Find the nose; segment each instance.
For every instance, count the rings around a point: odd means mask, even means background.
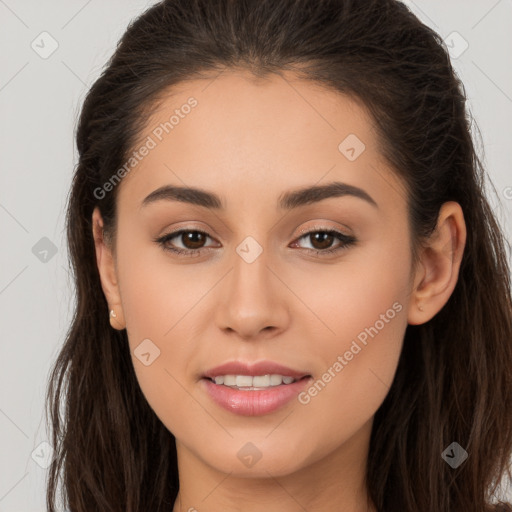
[[[233,268],[225,277],[219,291],[219,296],[215,314],[217,327],[228,333],[235,333],[242,339],[246,341],[272,337],[285,330],[290,320],[288,305],[291,293],[279,277],[277,272],[269,266],[265,250],[250,264],[236,253],[233,259]]]

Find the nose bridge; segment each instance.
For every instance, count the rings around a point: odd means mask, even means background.
[[[283,291],[278,289],[282,285],[271,270],[273,258],[268,250],[255,237],[247,236],[235,249],[232,260],[232,269],[227,276],[221,291],[221,297],[217,310],[217,323],[220,328],[236,331],[244,338],[253,337],[263,330],[271,328],[276,331],[283,329],[287,321],[287,309],[284,302]]]
[[[267,250],[251,236],[248,236],[235,249],[236,254],[233,258],[233,270],[231,278],[231,283],[232,291],[241,297],[253,297],[259,300],[268,296],[270,287],[269,278],[270,271],[268,267],[271,259]]]

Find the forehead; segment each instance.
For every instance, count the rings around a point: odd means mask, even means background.
[[[246,71],[224,71],[219,75],[183,82],[166,91],[141,133],[135,152],[143,145],[150,147],[121,182],[119,201],[140,202],[147,193],[167,183],[183,186],[200,186],[205,189],[233,192],[240,201],[245,192],[254,199],[258,194],[263,197],[276,196],[283,190],[329,181],[344,181],[357,186],[367,184],[368,180],[384,180],[396,190],[399,183],[379,153],[377,135],[372,118],[360,102],[313,82],[302,80],[287,72],[256,78]]]

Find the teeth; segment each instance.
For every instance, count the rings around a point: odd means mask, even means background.
[[[252,380],[252,384],[256,387],[267,387],[271,385],[271,376],[269,375],[265,375],[263,376],[254,376]]]
[[[279,385],[283,382],[282,381],[283,377],[279,375],[270,375],[270,385],[274,386]]]
[[[235,386],[236,384],[236,376],[232,375],[228,375],[224,376],[224,385],[229,386]]]
[[[236,378],[236,386],[239,387],[251,387],[253,383],[253,378],[254,377],[250,376],[237,375]]]
[[[266,375],[255,376],[239,375],[231,375],[217,376],[214,378],[215,384],[239,388],[265,388],[277,386],[284,384],[290,384],[296,380],[292,377],[275,374],[268,374]]]

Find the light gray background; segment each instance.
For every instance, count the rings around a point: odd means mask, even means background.
[[[1,228],[0,279],[1,342],[0,355],[0,512],[45,511],[45,470],[33,460],[44,460],[50,450],[39,444],[49,439],[43,420],[43,402],[49,369],[59,350],[71,318],[73,294],[67,270],[66,242],[64,236],[64,210],[76,156],[73,137],[77,114],[85,93],[96,79],[130,20],[154,2],[138,0],[47,0],[0,0],[0,42],[1,48],[0,85],[0,224]],[[433,28],[454,47],[453,62],[466,87],[471,112],[483,136],[483,158],[498,193],[490,199],[510,239],[512,234],[512,129],[512,35],[512,0],[415,0],[406,2],[422,21]],[[42,43],[40,34],[45,31],[58,42],[58,49],[45,60],[31,48],[32,41],[49,50],[50,39]],[[31,249],[46,236],[57,248],[56,255],[35,254]],[[463,48],[463,41],[454,31],[470,44],[463,54],[454,58]]]

